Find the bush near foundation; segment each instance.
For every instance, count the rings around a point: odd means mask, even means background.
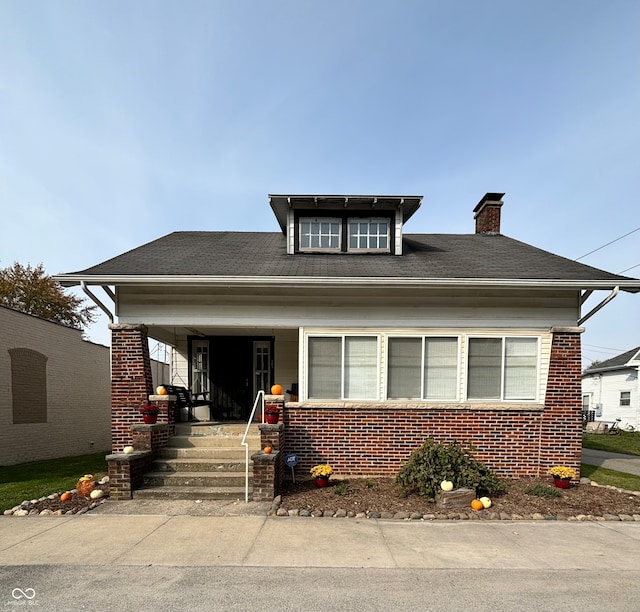
[[[505,492],[505,487],[495,474],[483,463],[472,457],[473,448],[468,449],[455,441],[445,444],[428,437],[421,447],[415,450],[411,455],[396,477],[396,483],[402,487],[405,495],[409,495],[414,493],[434,499],[440,488],[440,483],[445,480],[453,481],[454,488],[468,488],[476,491],[476,495],[493,495]]]

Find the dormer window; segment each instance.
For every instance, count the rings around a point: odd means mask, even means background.
[[[340,219],[336,218],[315,218],[301,217],[300,222],[299,236],[300,238],[300,251],[317,251],[321,250],[334,251],[341,251],[341,233],[342,223]]]
[[[348,248],[349,251],[381,251],[388,252],[390,248],[389,231],[389,220],[384,218],[352,218],[348,220],[349,243]]]

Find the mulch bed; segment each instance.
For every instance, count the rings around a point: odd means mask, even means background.
[[[492,507],[475,513],[480,517],[507,515],[528,519],[535,514],[549,518],[564,519],[577,516],[598,517],[628,515],[637,515],[640,521],[640,495],[608,487],[594,486],[585,478],[581,484],[573,484],[568,490],[554,489],[551,478],[524,478],[505,481],[507,493],[492,497]],[[434,501],[418,495],[404,496],[401,489],[394,482],[394,478],[349,478],[340,486],[341,480],[331,479],[329,487],[319,488],[311,481],[285,484],[280,507],[288,511],[304,510],[316,515],[320,511],[345,511],[351,515],[361,513],[378,515],[402,513],[428,515],[451,511],[438,509]],[[560,492],[560,498],[549,498],[536,496],[527,491],[538,484]]]

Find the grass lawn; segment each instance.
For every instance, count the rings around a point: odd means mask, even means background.
[[[592,480],[601,485],[612,485],[630,491],[640,491],[640,476],[633,475],[615,471],[601,467],[581,464],[581,476]]]
[[[26,500],[38,499],[56,492],[60,493],[74,488],[79,478],[88,473],[93,474],[96,481],[106,475],[108,470],[105,458],[109,451],[105,451],[100,453],[33,462],[10,466],[0,467],[0,513],[17,505]]]
[[[621,431],[618,435],[601,434],[583,433],[583,447],[589,449],[620,453],[640,456],[640,432],[629,432]]]

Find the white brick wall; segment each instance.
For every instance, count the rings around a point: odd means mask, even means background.
[[[110,422],[110,348],[84,341],[79,331],[11,310],[0,307],[0,465],[9,465],[37,460],[99,452],[109,452],[111,445]],[[47,358],[46,372],[47,388],[47,423],[13,424],[13,409],[11,363],[9,351],[13,348],[27,348],[44,354]]]

